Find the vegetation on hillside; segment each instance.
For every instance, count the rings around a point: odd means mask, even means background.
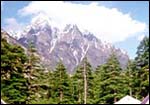
[[[129,61],[128,66],[125,70],[121,69],[119,62],[116,58],[115,53],[112,52],[112,54],[106,63],[97,67],[96,70],[92,70],[92,68],[86,57],[83,60],[78,66],[75,73],[72,75],[67,74],[67,70],[61,61],[56,66],[55,70],[47,70],[42,66],[40,62],[40,58],[36,55],[36,51],[31,42],[29,45],[28,52],[26,55],[24,50],[20,46],[9,44],[6,39],[2,38],[1,41],[1,95],[2,99],[11,104],[112,104],[119,100],[123,97],[127,95],[133,96],[140,100],[145,97],[149,94],[149,38],[145,37],[141,42],[137,49],[137,55],[135,59]]]

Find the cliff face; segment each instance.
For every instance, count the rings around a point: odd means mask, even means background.
[[[7,34],[4,30],[1,30],[1,31],[10,43],[22,45],[21,46],[26,49],[28,46],[28,42],[32,41],[37,50],[37,52],[45,66],[55,68],[56,64],[61,60],[62,60],[67,69],[69,73],[73,73],[76,66],[80,64],[80,63],[86,55],[88,60],[92,66],[94,68],[101,64],[103,64],[108,61],[107,60],[112,52],[113,51],[115,52],[122,68],[125,68],[129,59],[128,55],[123,51],[120,49],[116,48],[112,45],[108,43],[103,43],[100,39],[96,38],[93,34],[89,32],[83,33],[80,30],[77,26],[78,25],[67,24],[66,27],[65,26],[63,30],[61,30],[56,27],[51,26],[51,25],[48,19],[42,19],[41,21],[39,17],[38,19],[34,21],[35,22],[26,27],[26,29],[21,33],[21,37],[18,39],[16,39]]]

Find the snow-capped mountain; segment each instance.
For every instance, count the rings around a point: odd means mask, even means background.
[[[104,64],[107,60],[109,56],[112,52],[112,50],[116,52],[118,60],[119,60],[122,67],[126,67],[128,60],[129,59],[127,54],[125,53],[120,49],[115,48],[113,45],[106,43],[102,42],[101,40],[97,38],[90,32],[89,31],[81,32],[77,25],[73,24],[67,24],[64,28],[63,30],[58,29],[58,28],[51,25],[51,23],[50,19],[41,15],[33,20],[29,26],[27,26],[21,34],[21,38],[18,41],[26,47],[27,47],[28,42],[32,40],[34,44],[37,49],[38,53],[41,57],[41,59],[45,65],[49,66],[54,68],[58,61],[62,60],[66,67],[69,73],[73,73],[76,66],[80,64],[84,57],[86,56],[93,67],[94,68],[100,64]]]
[[[21,44],[20,44],[18,40],[14,38],[14,35],[12,38],[11,34],[10,34],[3,29],[1,29],[1,38],[5,38],[6,39],[8,43],[15,45],[23,46],[21,47],[25,50],[25,54],[27,52],[27,48],[25,47]]]

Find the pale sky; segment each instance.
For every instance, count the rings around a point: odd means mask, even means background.
[[[114,1],[94,1],[96,2],[88,1],[83,1],[85,2],[80,1],[76,2],[52,1],[5,1],[1,2],[1,19],[2,23],[1,24],[2,28],[9,30],[14,30],[12,31],[18,32],[22,30],[36,18],[39,14],[40,13],[46,14],[51,20],[53,24],[51,25],[55,25],[61,28],[65,26],[67,24],[76,24],[79,28],[82,31],[87,30],[94,34],[96,37],[103,41],[106,41],[113,44],[118,47],[127,51],[129,55],[130,58],[134,58],[136,55],[135,56],[136,49],[139,44],[139,43],[145,35],[149,36],[149,2],[143,1],[137,2],[139,1],[118,1],[120,2]]]

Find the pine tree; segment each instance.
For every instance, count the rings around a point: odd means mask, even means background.
[[[135,59],[137,67],[137,69],[139,69],[143,67],[148,65],[149,67],[149,37],[145,36],[143,40],[141,41],[139,46],[138,46],[136,54],[137,54],[137,57]]]
[[[135,72],[134,67],[134,61],[130,60],[129,60],[126,70],[124,72],[124,78],[122,79],[125,79],[125,83],[127,86],[127,92],[128,90],[127,94],[130,94],[128,95],[133,96],[134,92],[135,92],[134,89],[135,88],[134,85],[134,78],[135,80],[134,76]]]
[[[28,83],[27,81],[28,85],[29,93],[28,99],[28,103],[33,103],[38,101],[41,96],[38,92],[39,86],[40,88],[39,82],[37,82],[39,79],[41,75],[40,74],[44,71],[44,67],[43,69],[40,63],[40,59],[36,52],[36,48],[34,46],[32,41],[30,41],[28,45],[28,51],[27,53],[28,57],[28,61],[25,66],[26,72],[26,74],[25,74],[28,79]]]
[[[92,103],[93,91],[92,93],[93,80],[92,82],[93,78],[92,68],[90,64],[87,60],[87,58],[84,58],[80,65],[77,68],[76,72],[73,77],[74,83],[73,85],[74,89],[74,98],[76,102],[76,103],[81,104]]]
[[[33,99],[32,104],[49,104],[54,103],[50,101],[54,98],[53,97],[54,89],[53,91],[54,86],[54,82],[53,73],[50,71],[41,70],[39,71],[34,75],[36,75],[36,79],[34,79],[34,83],[37,85],[35,85],[37,89],[36,92],[36,94],[33,94],[39,96],[35,98],[38,100],[34,100]]]
[[[118,100],[124,96],[124,93],[125,89],[124,91],[125,86],[123,84],[123,80],[122,82],[121,78],[123,75],[121,71],[122,71],[118,60],[117,59],[114,53],[112,53],[112,54],[108,60],[106,64],[102,65],[97,68],[96,73],[98,73],[94,81],[96,82],[93,82],[97,84],[96,89],[94,89],[95,94],[94,97],[94,98],[98,100],[95,100],[95,103],[106,104],[112,104],[116,102]]]
[[[147,96],[149,93],[149,69],[148,70],[149,64],[149,37],[144,37],[144,38],[140,43],[140,44],[137,49],[137,57],[135,59],[135,68],[133,69],[136,69],[135,74],[135,81],[134,86],[136,87],[135,89],[136,93],[135,91],[135,97],[139,99],[140,99]]]
[[[102,88],[105,86],[102,86],[102,82],[106,79],[109,78],[109,77],[106,72],[106,68],[105,70],[104,67],[106,65],[102,65],[97,67],[95,72],[94,75],[94,86],[96,87],[93,88],[94,94],[94,98],[93,96],[94,102],[94,104],[104,104],[105,102],[105,100],[102,100],[102,98],[104,95],[104,91],[107,91],[103,89],[105,88]]]
[[[20,46],[14,45],[9,44],[5,39],[1,39],[1,96],[5,98],[4,99],[5,101],[11,104],[21,104],[26,103],[28,94],[27,81],[28,80],[24,77],[24,73],[25,69],[23,67],[24,65],[27,61],[27,57],[24,52],[24,51]]]
[[[76,69],[76,73],[74,74],[72,78],[73,80],[73,85],[72,83],[73,91],[73,96],[72,94],[74,101],[75,99],[75,103],[80,104],[84,103],[83,102],[83,93],[84,89],[83,78],[83,68],[80,67],[82,66],[78,66]]]
[[[54,74],[55,80],[55,84],[54,82],[55,90],[54,88],[55,93],[53,94],[55,97],[55,99],[54,99],[56,103],[62,104],[63,103],[68,103],[69,100],[68,99],[72,96],[68,93],[69,89],[69,77],[66,71],[66,69],[62,62],[59,62],[56,67],[56,71],[55,69],[53,76]]]

